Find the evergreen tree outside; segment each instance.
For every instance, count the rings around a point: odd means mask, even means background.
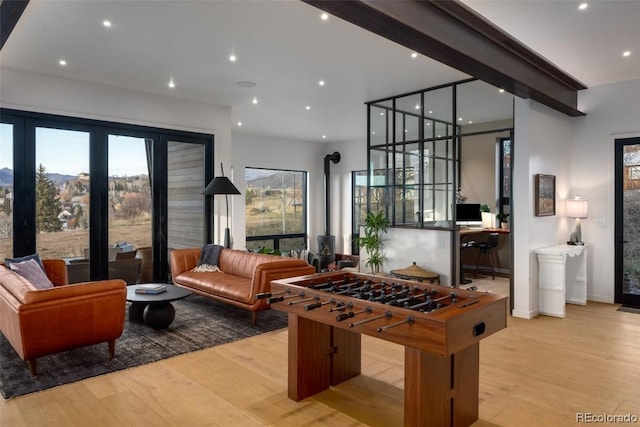
[[[36,224],[37,232],[55,232],[62,231],[62,225],[58,217],[60,210],[60,203],[58,190],[52,180],[46,176],[44,166],[40,163],[36,175]]]

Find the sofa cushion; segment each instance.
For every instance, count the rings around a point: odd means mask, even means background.
[[[187,271],[173,278],[175,283],[203,292],[247,304],[251,304],[253,302],[252,286],[251,288],[252,280],[250,279],[221,272],[201,272]]]
[[[13,262],[9,264],[11,269],[23,277],[36,289],[48,289],[53,287],[52,283],[46,275],[43,269],[33,258],[20,262]]]
[[[44,272],[45,270],[44,266],[40,258],[38,253],[21,257],[9,258],[5,258],[5,264],[9,267],[11,267],[11,264],[18,263],[31,259],[35,260],[42,269]]]

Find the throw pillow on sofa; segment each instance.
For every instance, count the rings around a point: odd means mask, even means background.
[[[40,290],[44,289],[48,289],[54,286],[38,263],[33,259],[29,259],[25,261],[10,263],[9,265],[11,270],[15,272],[24,278],[35,288]]]
[[[35,260],[40,267],[41,267],[42,271],[45,271],[44,266],[40,258],[38,253],[21,257],[9,258],[5,258],[5,266],[6,264],[8,268],[9,267],[14,263],[19,263],[31,259]]]

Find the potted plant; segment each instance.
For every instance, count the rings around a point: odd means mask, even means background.
[[[496,215],[497,220],[500,222],[502,230],[503,229],[509,229],[507,219],[509,215],[508,213],[500,213]]]
[[[482,204],[480,205],[480,209],[482,220],[482,227],[485,228],[492,228],[493,224],[492,223],[492,215],[491,215],[489,206],[486,204]]]
[[[383,240],[380,233],[386,233],[389,222],[382,210],[377,213],[369,212],[366,217],[363,227],[364,231],[364,236],[359,237],[357,240],[358,245],[366,250],[368,257],[365,262],[365,265],[370,266],[372,274],[380,272],[382,264],[385,259],[382,249]]]

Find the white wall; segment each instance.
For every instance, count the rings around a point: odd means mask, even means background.
[[[509,137],[509,132],[503,132],[466,136],[461,138],[461,185],[467,197],[466,203],[476,203],[487,204],[492,212],[496,212],[498,195],[497,191],[497,177],[496,173],[499,169],[496,153],[497,138]],[[506,120],[473,125],[467,125],[462,128],[464,133],[482,132],[488,130],[513,127],[513,120]]]
[[[93,83],[88,83],[54,76],[3,67],[0,70],[0,103],[3,107],[31,111],[141,125],[153,126],[162,128],[216,134],[216,145],[229,146],[230,140],[230,108],[216,105],[184,100]]]
[[[328,145],[327,151],[330,153],[337,151],[341,154],[341,161],[337,164],[331,164],[331,174],[332,180],[331,184],[333,196],[332,199],[332,232],[336,237],[336,252],[351,254],[352,201],[352,192],[351,171],[367,170],[367,148],[365,140],[355,140],[333,143]]]
[[[574,142],[572,156],[571,181],[571,192],[589,200],[589,218],[582,220],[582,229],[583,241],[590,246],[589,251],[588,278],[588,300],[610,302],[614,301],[614,167],[614,149],[615,139],[640,137],[640,79],[616,84],[594,87],[580,93],[578,105],[579,110],[585,112],[587,116],[575,119]]]
[[[571,151],[573,139],[572,119],[555,111],[529,100],[516,99],[514,121],[515,128],[513,150],[513,200],[511,220],[511,232],[514,254],[512,270],[514,285],[514,309],[512,314],[517,317],[532,318],[538,314],[537,274],[537,261],[533,251],[539,248],[557,245],[567,241],[569,234],[568,220],[564,216],[564,203],[570,187]],[[534,215],[534,174],[548,174],[556,176],[556,215],[552,216],[538,217]]]

